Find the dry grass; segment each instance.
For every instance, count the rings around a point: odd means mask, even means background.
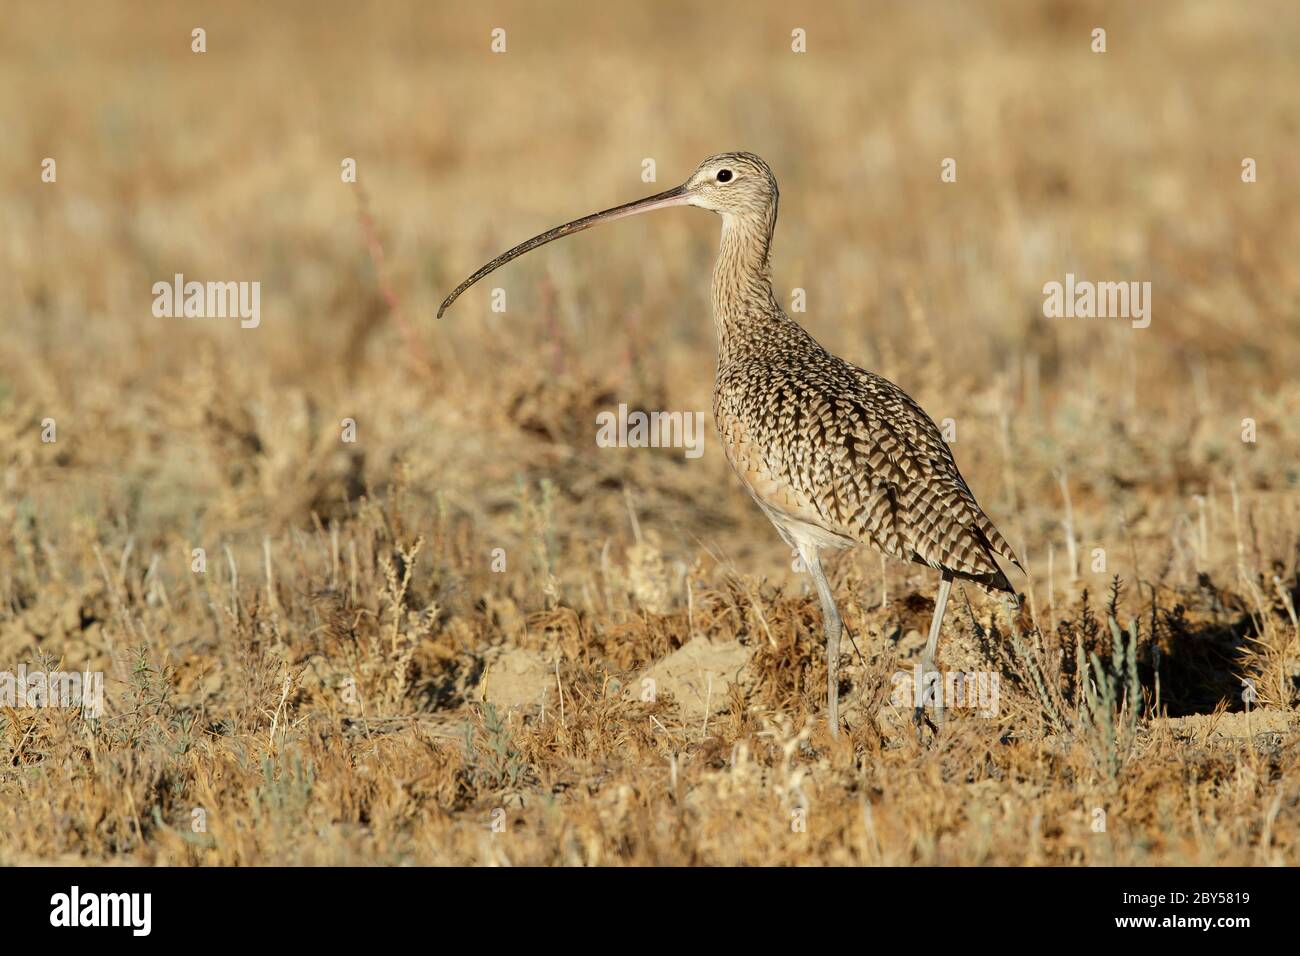
[[[614,6],[280,5],[24,5],[8,11],[0,45],[0,196],[6,225],[0,262],[0,670],[62,666],[108,671],[108,714],[95,722],[62,710],[0,710],[0,863],[85,860],[148,864],[465,863],[1294,864],[1297,860],[1300,535],[1300,268],[1297,17],[1290,3],[820,5],[805,15],[774,3]],[[842,707],[852,732],[836,744],[823,727],[818,603],[708,435],[705,454],[595,447],[595,413],[618,406],[708,410],[714,354],[706,282],[718,224],[702,213],[665,213],[552,245],[493,277],[510,295],[505,316],[476,288],[438,325],[436,303],[472,266],[544,226],[645,193],[640,160],[653,156],[665,186],[710,152],[736,147],[765,155],[784,189],[774,262],[777,290],[807,289],[809,330],[836,352],[899,381],[938,419],[955,419],[962,471],[1031,570],[1018,618],[973,588],[955,590],[941,659],[948,668],[1001,674],[1001,710],[993,720],[958,711],[937,743],[919,747],[890,695],[892,674],[915,663],[935,584],[928,572],[855,553],[831,568],[861,658],[846,647]],[[150,285],[173,275],[262,282],[262,327],[153,318]],[[1041,285],[1065,275],[1153,282],[1153,324],[1043,318]],[[748,662],[708,720],[684,690],[641,701],[639,680],[691,641],[708,638]],[[338,181],[342,157],[357,157],[363,190]],[[508,28],[508,54],[487,52],[491,27]],[[1087,51],[1094,25],[1108,27],[1110,53]],[[792,27],[808,29],[809,53],[788,52]],[[188,52],[193,26],[207,28],[209,53]],[[1239,181],[1242,156],[1259,161],[1259,183]],[[945,156],[959,159],[958,183],[938,182]],[[58,159],[58,184],[38,180],[43,157]],[[346,417],[358,421],[357,443],[339,441]],[[56,419],[57,443],[40,442],[43,419]],[[1243,679],[1261,699],[1243,710]]]

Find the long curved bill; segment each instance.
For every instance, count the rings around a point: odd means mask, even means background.
[[[477,270],[448,295],[439,308],[437,317],[441,318],[443,314],[459,296],[478,281],[501,266],[522,255],[553,240],[578,232],[599,224],[662,208],[688,204],[691,196],[684,184],[667,191],[586,216],[544,232],[506,251]]]

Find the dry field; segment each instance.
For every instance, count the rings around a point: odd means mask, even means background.
[[[104,714],[0,704],[0,864],[1294,864],[1300,856],[1300,262],[1300,12],[1283,2],[777,4],[40,3],[7,5],[0,41],[0,468],[0,670],[104,672]],[[1026,563],[1019,614],[970,585],[955,588],[939,659],[946,670],[998,676],[997,713],[955,710],[942,735],[917,743],[894,677],[916,664],[935,595],[936,575],[859,550],[832,560],[831,578],[859,652],[845,642],[841,712],[851,732],[832,742],[825,725],[820,608],[805,576],[729,470],[708,420],[715,350],[707,289],[719,222],[701,210],[672,210],[584,233],[517,261],[434,322],[440,298],[482,261],[542,228],[679,183],[705,155],[735,148],[760,153],[783,187],[773,280],[783,302],[805,290],[804,325],[830,349],[897,382],[955,431],[954,454],[977,496]],[[1151,321],[1044,317],[1043,285],[1066,277],[1151,283]],[[598,447],[596,414],[618,408],[705,412],[705,450]],[[261,282],[260,321],[155,317],[153,283],[186,280]]]

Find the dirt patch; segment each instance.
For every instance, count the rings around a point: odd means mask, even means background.
[[[732,684],[739,682],[742,686],[746,683],[745,667],[749,659],[749,651],[736,641],[716,642],[697,636],[682,647],[647,670],[626,689],[625,693],[638,696],[649,686],[645,682],[652,679],[654,695],[670,694],[678,702],[683,719],[700,718],[707,712],[716,714],[725,708]]]
[[[482,692],[487,701],[500,709],[537,707],[541,705],[544,695],[552,684],[552,668],[539,652],[518,648],[504,651],[487,665],[483,679]]]
[[[1165,724],[1177,737],[1194,739],[1202,743],[1245,740],[1263,734],[1288,734],[1293,728],[1297,720],[1293,713],[1271,708],[1261,708],[1246,712],[1229,712],[1152,720],[1153,728]]]

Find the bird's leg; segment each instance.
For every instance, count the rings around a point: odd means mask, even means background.
[[[827,654],[828,686],[827,703],[829,724],[832,737],[839,737],[838,713],[838,671],[839,645],[842,628],[842,622],[832,592],[821,565],[818,549],[801,543],[799,547],[800,554],[814,581],[822,605]]]
[[[928,691],[932,686],[934,691],[933,701],[936,728],[943,725],[943,688],[940,676],[935,668],[935,660],[941,625],[952,582],[951,572],[943,571],[935,604],[935,608],[927,642],[922,658],[920,679],[922,691]],[[922,696],[914,714],[914,722],[920,739],[925,697]]]

